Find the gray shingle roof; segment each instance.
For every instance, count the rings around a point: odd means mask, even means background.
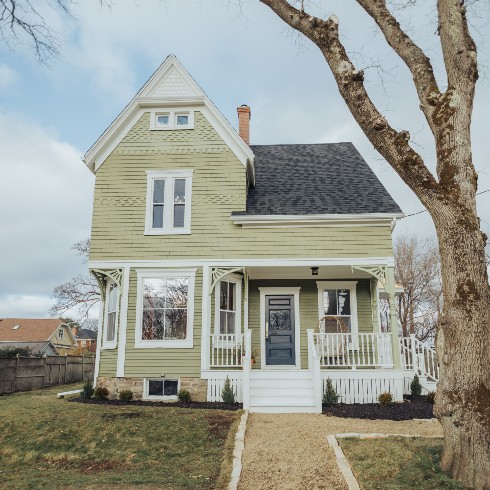
[[[249,189],[246,212],[235,212],[234,215],[298,215],[323,214],[397,213],[402,211],[364,160],[352,143],[335,143],[329,144],[273,145],[251,145],[255,158],[256,186]]]

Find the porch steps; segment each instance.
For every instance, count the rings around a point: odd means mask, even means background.
[[[250,411],[260,413],[315,413],[314,392],[312,373],[307,370],[252,370],[250,377]]]

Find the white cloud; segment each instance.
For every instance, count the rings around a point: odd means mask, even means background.
[[[18,78],[17,72],[7,65],[3,63],[0,63],[0,90],[4,90],[13,84]]]
[[[46,296],[38,295],[7,295],[5,296],[0,296],[0,317],[5,318],[49,318],[48,312],[53,303],[53,300]]]
[[[47,315],[50,301],[38,298],[49,298],[50,293],[56,285],[67,280],[85,268],[80,258],[74,255],[70,248],[73,243],[89,236],[93,186],[93,176],[80,160],[80,152],[71,146],[59,140],[50,132],[31,123],[19,115],[0,115],[0,193],[1,199],[0,228],[2,232],[0,243],[0,296],[9,295],[2,306],[9,305],[10,312],[16,316],[31,311],[30,300],[34,301],[32,308],[37,311],[41,306],[46,308],[43,316]],[[5,315],[0,306],[0,315]]]

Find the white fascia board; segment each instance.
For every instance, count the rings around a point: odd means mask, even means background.
[[[234,224],[244,227],[288,227],[292,226],[296,227],[319,226],[391,226],[394,219],[399,219],[405,216],[402,212],[393,214],[385,213],[368,213],[366,214],[329,214],[307,215],[230,215]]]

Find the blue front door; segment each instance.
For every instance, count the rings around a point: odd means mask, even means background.
[[[295,365],[295,336],[294,313],[294,295],[271,295],[266,297],[266,365]]]

